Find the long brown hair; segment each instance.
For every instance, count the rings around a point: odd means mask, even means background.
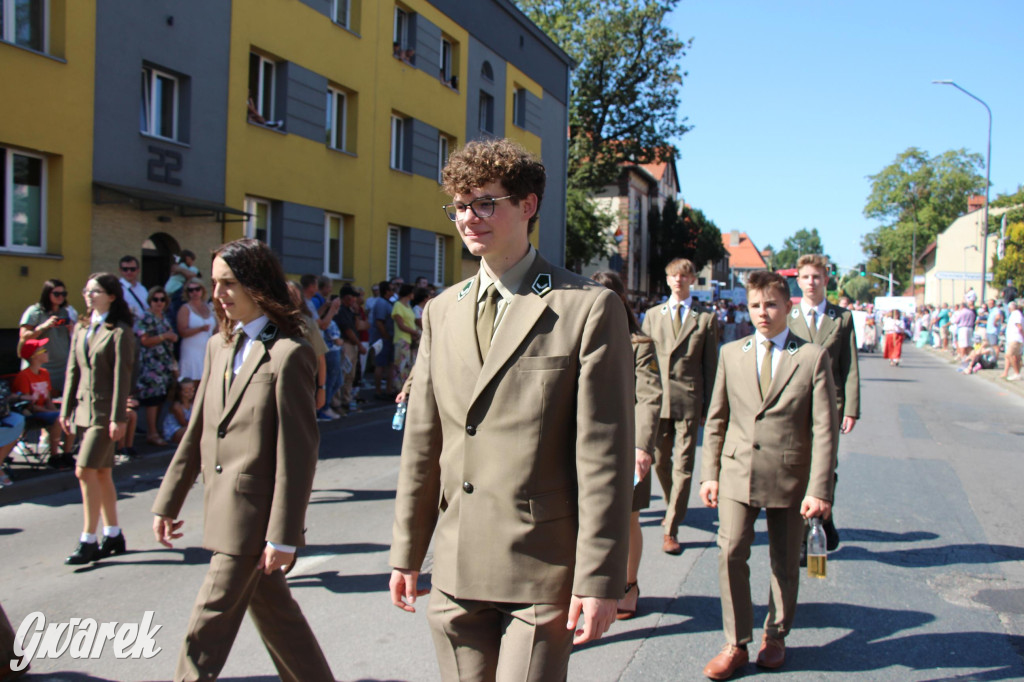
[[[134,321],[133,313],[125,300],[122,286],[117,276],[106,272],[90,274],[86,281],[96,281],[107,294],[115,297],[111,303],[106,319],[106,324],[113,326],[123,323],[131,327]],[[84,327],[89,327],[93,311],[92,306],[87,306],[86,313],[79,317],[78,324]]]
[[[301,337],[302,311],[292,301],[288,293],[284,271],[277,257],[265,243],[255,239],[239,239],[220,246],[212,254],[213,259],[220,257],[230,268],[235,278],[260,309],[279,330],[281,335],[291,337]],[[228,319],[221,306],[215,304],[214,311],[219,323],[221,334],[227,341],[233,333],[236,323]]]
[[[602,285],[616,293],[622,302],[625,308],[629,327],[630,334],[638,336],[642,334],[640,327],[632,310],[626,298],[626,294],[624,285],[619,274],[613,271],[600,271],[593,274],[591,277],[597,283]],[[639,340],[648,340],[646,339],[636,339]]]

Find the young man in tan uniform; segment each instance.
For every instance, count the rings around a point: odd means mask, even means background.
[[[686,518],[699,429],[705,419],[717,366],[719,330],[714,311],[692,298],[690,288],[696,279],[694,264],[686,259],[678,258],[666,265],[666,280],[671,292],[668,301],[647,311],[642,327],[643,332],[654,340],[663,388],[661,416],[656,444],[655,469],[665,497],[666,513],[664,520],[663,552],[680,555],[682,550],[677,538],[678,528]]]
[[[826,299],[826,288],[829,276],[828,260],[820,254],[804,254],[798,260],[798,282],[803,295],[799,304],[795,306],[787,319],[789,328],[794,334],[825,348],[829,352],[836,391],[836,402],[838,415],[841,421],[840,433],[847,434],[851,432],[860,416],[860,393],[857,345],[852,313],[845,308],[829,303]],[[829,551],[836,549],[839,544],[839,537],[831,514],[823,523]]]
[[[405,429],[390,561],[392,603],[413,612],[418,576],[433,536],[433,566],[428,617],[443,680],[565,680],[571,646],[599,638],[614,620],[626,577],[633,452],[634,381],[630,338],[623,303],[608,289],[547,262],[527,241],[542,199],[545,177],[543,165],[508,139],[470,143],[450,157],[442,179],[454,202],[444,207],[471,254],[482,258],[478,275],[439,294],[424,310],[423,329]],[[577,630],[581,611],[586,623]]]
[[[766,510],[772,575],[768,612],[757,664],[770,669],[781,667],[785,660],[785,639],[792,626],[799,584],[799,555],[805,519],[830,515],[838,424],[830,360],[825,350],[790,333],[786,321],[792,307],[786,280],[774,272],[752,272],[747,283],[748,306],[756,334],[727,344],[722,348],[704,436],[700,496],[706,506],[719,509],[719,576],[726,646],[702,671],[709,679],[726,680],[748,662],[747,644],[752,641],[753,610],[750,592],[748,559],[754,539],[754,523],[762,508]]]

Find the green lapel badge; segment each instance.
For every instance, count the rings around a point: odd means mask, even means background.
[[[463,287],[460,291],[458,295],[458,301],[461,301],[469,292],[473,284],[475,278],[470,278]]]
[[[264,328],[258,338],[261,342],[266,343],[272,340],[277,336],[278,328],[274,323],[268,323]]]
[[[799,345],[795,340],[790,339],[786,346],[786,351],[792,356],[797,352]]]
[[[539,296],[543,296],[552,290],[552,279],[550,273],[542,273],[537,275],[531,287],[532,291]]]
[[[753,346],[753,339],[748,339],[748,340],[744,345],[741,350],[745,353],[749,351]]]
[[[799,306],[794,306],[791,315],[791,317],[795,319],[799,317],[800,315],[800,310]]]

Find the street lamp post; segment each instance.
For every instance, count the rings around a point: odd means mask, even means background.
[[[984,106],[988,114],[988,137],[986,159],[986,192],[983,212],[982,245],[982,260],[980,294],[981,300],[986,300],[987,250],[989,201],[991,154],[992,113],[989,106],[982,100],[951,80],[936,80],[933,84],[951,85]]]
[[[963,295],[962,300],[965,298],[967,290],[967,281],[966,254],[968,250],[972,249],[978,252],[977,245],[971,244],[963,247],[963,262],[962,266],[963,288]],[[982,292],[984,293],[984,288],[982,288]]]

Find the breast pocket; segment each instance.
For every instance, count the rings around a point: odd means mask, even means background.
[[[562,370],[568,368],[570,364],[570,356],[527,356],[519,359],[516,366],[522,371]]]

